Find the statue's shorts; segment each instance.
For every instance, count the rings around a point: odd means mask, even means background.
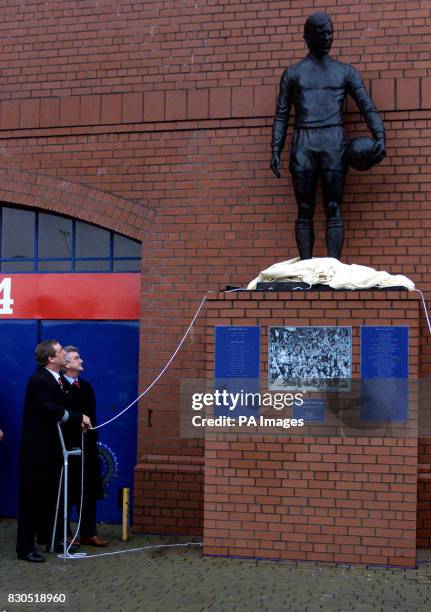
[[[332,127],[310,128],[296,128],[293,135],[291,149],[290,162],[289,166],[290,172],[316,172],[329,171],[346,173],[348,168],[347,155],[347,147],[348,143],[342,126],[330,126]]]

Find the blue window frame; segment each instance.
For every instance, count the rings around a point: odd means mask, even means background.
[[[111,272],[140,272],[141,250],[141,243],[106,229],[68,217],[45,212],[2,205],[0,209],[0,272],[5,273]]]

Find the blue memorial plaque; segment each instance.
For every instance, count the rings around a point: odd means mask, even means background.
[[[409,356],[408,352],[409,330],[408,326],[363,326],[361,332],[361,420],[386,421],[387,422],[398,421],[405,422],[408,417],[408,386]]]
[[[260,388],[260,328],[256,326],[251,327],[245,326],[216,326],[215,331],[215,391],[219,391],[219,396],[224,395],[214,407],[214,416],[229,416],[233,417],[244,416],[259,416],[259,403],[255,394],[259,394]]]
[[[304,399],[301,407],[295,404],[293,406],[292,413],[292,417],[296,419],[302,419],[306,422],[325,422],[326,418],[326,399],[316,398],[314,399]]]

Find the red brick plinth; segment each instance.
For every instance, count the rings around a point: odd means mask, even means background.
[[[419,438],[418,463],[418,499],[417,522],[417,544],[418,548],[431,548],[431,438]]]
[[[310,436],[275,434],[212,430],[207,432],[205,443],[204,511],[204,554],[215,555],[360,564],[376,564],[412,567],[416,561],[417,460],[417,400],[414,392],[409,392],[409,434],[389,437],[351,436]],[[207,313],[208,330],[207,361],[208,378],[212,377],[214,349],[214,325],[261,326],[261,390],[267,389],[268,330],[270,326],[352,326],[353,378],[359,378],[360,358],[360,325],[409,325],[409,378],[418,378],[419,334],[419,302],[416,293],[368,292],[312,292],[272,293],[248,292],[233,294],[219,294],[209,299]]]
[[[194,456],[156,455],[148,455],[135,467],[135,498],[140,501],[135,503],[133,528],[139,532],[166,534],[179,534],[198,535],[202,534],[203,458]]]

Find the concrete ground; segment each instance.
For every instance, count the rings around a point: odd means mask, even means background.
[[[156,548],[106,556],[61,560],[55,554],[47,555],[46,563],[34,564],[17,560],[14,550],[16,521],[3,519],[0,523],[0,612],[23,610],[29,612],[65,610],[69,612],[94,611],[195,612],[199,611],[314,612],[422,611],[431,612],[431,551],[420,551],[418,569],[412,570],[373,568],[357,568],[309,563],[281,563],[262,561],[204,557],[200,546]],[[155,536],[135,536],[126,544],[121,541],[121,526],[103,525],[98,532],[111,540],[108,549],[81,548],[90,554],[165,544],[184,543],[198,538]],[[61,593],[66,595],[66,604],[17,604],[8,602],[8,595],[17,593]]]

